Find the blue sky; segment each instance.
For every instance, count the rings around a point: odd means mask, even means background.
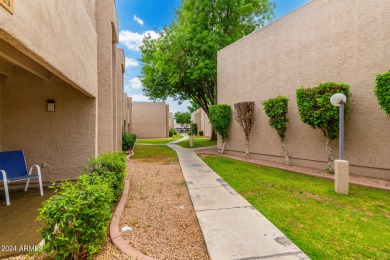
[[[138,78],[142,66],[138,60],[141,54],[138,48],[142,41],[143,35],[149,34],[153,37],[158,37],[157,31],[165,26],[170,24],[174,16],[175,10],[180,4],[180,0],[116,0],[116,2],[120,24],[120,42],[117,48],[122,48],[125,50],[126,60],[125,87],[125,92],[130,96],[132,96],[134,101],[150,101],[142,94],[142,85]],[[311,0],[276,0],[277,6],[275,10],[275,15],[277,19],[310,1]],[[177,111],[186,112],[189,103],[185,102],[181,105],[169,98],[166,102],[170,105],[170,111],[174,113]]]

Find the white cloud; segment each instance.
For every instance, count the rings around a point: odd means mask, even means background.
[[[138,77],[135,77],[129,80],[130,88],[133,89],[141,89],[143,87],[142,83]]]
[[[119,34],[119,39],[120,43],[125,44],[128,49],[133,50],[139,50],[139,48],[142,44],[142,42],[145,36],[150,35],[152,39],[156,39],[160,37],[160,35],[156,32],[151,30],[143,32],[142,34],[135,32],[134,32],[127,30],[121,30]]]
[[[133,95],[129,95],[131,96],[133,101],[140,102],[154,102],[152,101],[147,97],[145,95],[139,94],[131,94]]]
[[[135,59],[131,58],[125,57],[125,65],[126,69],[130,67],[137,67],[139,65],[137,61]]]
[[[144,21],[135,15],[134,16],[133,18],[134,20],[135,21],[142,26],[144,25]]]
[[[180,106],[176,100],[175,102],[172,98],[168,98],[166,101],[167,104],[169,104],[169,108],[170,112],[174,113],[179,111],[180,112],[188,112],[188,108],[187,107],[191,105],[189,101],[184,101]]]

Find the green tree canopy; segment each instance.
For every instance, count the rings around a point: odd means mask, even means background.
[[[192,123],[191,122],[191,114],[188,112],[176,112],[174,115],[175,122],[183,126],[183,125],[188,124]]]
[[[199,109],[200,107],[196,102],[192,101],[190,101],[191,105],[189,106],[187,106],[189,112],[192,113]]]
[[[183,0],[176,13],[174,21],[160,32],[161,37],[157,39],[146,37],[141,48],[142,55],[141,60],[143,64],[141,75],[141,80],[144,86],[144,94],[153,100],[164,100],[168,97],[172,97],[180,102],[187,100],[194,100],[209,116],[209,107],[216,103],[217,69],[217,51],[259,28],[273,17],[274,1],[270,0]]]

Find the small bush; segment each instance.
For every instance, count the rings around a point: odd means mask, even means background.
[[[133,148],[136,140],[136,134],[131,134],[123,133],[122,136],[122,149],[123,151],[127,151]]]
[[[86,167],[86,172],[91,174],[91,178],[95,175],[99,176],[106,180],[110,184],[112,189],[114,193],[115,198],[119,198],[122,193],[124,185],[125,173],[126,175],[125,168],[125,155],[118,153],[107,153],[96,158],[91,159],[88,163]]]
[[[169,137],[171,137],[175,135],[175,130],[174,129],[170,129],[169,132]]]
[[[192,134],[197,135],[198,131],[197,130],[197,124],[193,123],[192,126]]]
[[[63,181],[59,186],[56,194],[44,202],[38,218],[45,221],[46,227],[41,229],[41,233],[45,241],[43,251],[57,259],[64,259],[68,258],[77,259],[91,259],[94,254],[100,251],[105,240],[113,206],[123,189],[123,185],[125,168],[125,156],[121,153],[110,153],[91,160],[86,167],[90,173],[81,175],[76,182]]]
[[[201,130],[198,132],[199,136],[203,136],[204,132]]]
[[[382,74],[377,75],[376,77],[376,81],[375,94],[377,98],[378,102],[381,107],[386,113],[390,120],[390,70],[389,72]]]

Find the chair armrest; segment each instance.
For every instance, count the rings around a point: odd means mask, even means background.
[[[2,172],[3,178],[3,182],[6,183],[7,183],[7,176],[5,171],[4,170],[0,170],[1,174]]]
[[[33,171],[34,167],[35,168],[37,169],[37,173],[40,177],[41,175],[41,170],[39,165],[33,165],[32,167],[31,165],[28,175],[31,175]]]

